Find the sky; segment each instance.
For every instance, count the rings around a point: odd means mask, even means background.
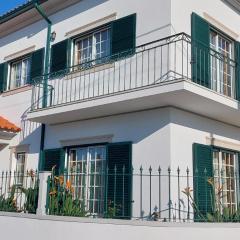
[[[7,12],[7,11],[11,10],[20,5],[27,2],[27,0],[0,0],[0,16]]]

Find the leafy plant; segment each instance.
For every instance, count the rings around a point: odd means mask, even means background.
[[[207,182],[212,188],[212,190],[210,194],[211,200],[211,207],[212,211],[205,214],[204,214],[200,211],[198,206],[196,202],[194,200],[191,194],[192,191],[189,187],[184,189],[184,191],[182,191],[189,199],[194,212],[197,217],[197,221],[206,222],[240,222],[240,204],[238,207],[235,211],[229,208],[230,207],[225,207],[222,201],[224,197],[222,189],[222,186],[215,186],[213,178],[208,178]]]
[[[67,181],[65,185],[63,176],[58,176],[60,177],[53,177],[53,179],[50,179],[49,186],[50,186],[49,197],[48,211],[50,215],[72,216],[78,217],[82,217],[87,216],[88,212],[85,211],[85,209],[84,202],[74,197],[74,189],[72,186],[70,181]]]
[[[0,198],[0,211],[12,212],[16,212],[18,211],[16,203],[16,199],[14,198],[15,196],[16,186],[12,186],[10,194],[9,198],[8,196],[6,199],[4,195],[1,195]]]

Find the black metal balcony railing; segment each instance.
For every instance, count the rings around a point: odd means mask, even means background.
[[[240,222],[240,213],[238,191],[238,187],[239,177],[238,172],[223,171],[215,177],[209,175],[206,169],[202,172],[196,170],[194,173],[187,168],[183,171],[178,168],[176,169],[154,169],[150,167],[146,169],[141,168],[127,172],[125,168],[116,168],[108,170],[107,168],[105,172],[96,172],[88,173],[75,168],[74,172],[64,171],[63,175],[55,175],[54,171],[48,181],[48,186],[46,210],[48,215],[70,216],[79,217],[112,218],[154,221],[175,222]]]
[[[143,88],[156,86],[171,81],[182,79],[190,80],[233,98],[235,97],[235,74],[236,62],[227,56],[199,44],[193,43],[190,36],[184,33],[181,33],[136,47],[135,51],[126,52],[116,55],[102,58],[70,67],[62,71],[39,77],[33,80],[35,81],[32,92],[32,111],[48,107],[89,100],[95,98]]]

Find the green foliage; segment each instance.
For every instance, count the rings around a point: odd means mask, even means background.
[[[2,195],[0,197],[0,211],[13,212],[17,212],[16,200],[14,199],[16,188],[15,184],[14,187],[13,185],[11,189],[10,196],[6,198],[4,197],[6,196]]]
[[[24,204],[24,209],[23,211],[28,213],[35,214],[37,209],[38,203],[38,183],[36,180],[34,187],[32,188],[25,188],[21,187],[19,188],[24,194],[26,198],[26,200]]]
[[[108,204],[107,212],[105,214],[105,218],[109,218],[111,219],[115,218],[120,211],[121,207],[121,205],[117,205],[116,203],[114,207],[114,204],[112,201],[109,201]]]
[[[11,212],[22,212],[35,214],[37,209],[38,199],[38,186],[37,181],[34,186],[35,187],[25,188],[23,187],[18,185],[14,185],[11,187],[11,191],[8,197],[6,199],[5,195],[1,195],[0,198],[0,211]],[[23,201],[24,203],[23,208],[16,203]],[[18,198],[22,199],[18,201]]]
[[[88,214],[85,210],[84,202],[74,197],[73,190],[73,189],[69,182],[65,185],[61,180],[61,177],[55,177],[54,179],[50,179],[49,183],[50,187],[48,195],[48,208],[47,210],[50,215],[70,216],[79,217],[84,217]]]
[[[225,207],[222,202],[224,196],[222,191],[222,187],[216,187],[214,184],[214,180],[211,178],[207,180],[207,182],[211,187],[212,189],[210,199],[211,199],[211,203],[212,211],[205,214],[204,214],[200,211],[198,206],[192,197],[190,188],[186,188],[183,192],[189,199],[194,212],[195,217],[195,221],[200,222],[240,222],[240,204],[237,208],[237,210],[234,210],[228,207]]]

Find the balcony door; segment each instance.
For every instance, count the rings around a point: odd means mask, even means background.
[[[210,31],[210,46],[212,50],[211,51],[210,57],[211,61],[211,81],[212,89],[220,93],[230,97],[234,97],[234,88],[235,90],[234,81],[234,65],[232,59],[234,59],[233,42],[229,39],[223,35],[215,31]]]

